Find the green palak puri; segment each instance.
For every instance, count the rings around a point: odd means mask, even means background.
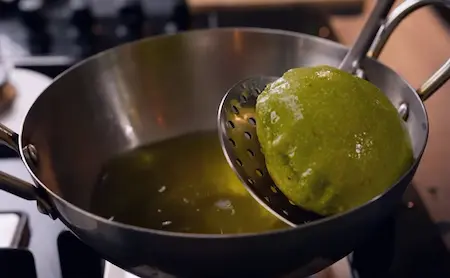
[[[258,97],[256,106],[257,126],[257,135],[265,156],[267,169],[278,188],[293,202],[297,205],[322,215],[329,215],[339,213],[365,203],[384,191],[393,184],[407,171],[414,161],[411,144],[407,132],[397,111],[386,96],[372,83],[330,66],[290,69],[280,78],[268,86]]]

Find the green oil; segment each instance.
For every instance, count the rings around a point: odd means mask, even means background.
[[[268,212],[251,197],[229,166],[222,152],[216,131],[192,133],[154,144],[141,147],[117,157],[105,164],[93,197],[91,211],[106,218],[119,222],[142,227],[175,232],[213,234],[224,234],[260,232],[287,227],[284,223]]]

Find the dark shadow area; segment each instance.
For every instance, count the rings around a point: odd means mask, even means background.
[[[428,277],[450,277],[450,254],[443,243],[440,232],[437,226],[433,223],[428,214],[425,207],[413,185],[410,186],[405,193],[402,204],[399,205],[395,213],[384,225],[379,227],[371,241],[367,242],[365,245],[354,251],[352,258],[352,265],[358,273],[360,278],[372,278],[407,277],[411,278]]]

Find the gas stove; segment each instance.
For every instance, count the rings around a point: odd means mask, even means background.
[[[190,15],[184,1],[167,0],[157,1],[62,1],[13,0],[1,2],[0,34],[6,37],[17,68],[13,74],[17,80],[19,95],[27,96],[20,100],[22,108],[8,116],[2,116],[1,121],[17,130],[21,119],[34,98],[50,83],[51,79],[87,56],[119,44],[144,37],[200,28],[239,26],[251,26],[284,29],[311,34],[337,40],[326,16],[315,10],[307,9],[284,11],[253,11]],[[0,277],[16,278],[129,278],[136,277],[102,260],[96,253],[70,233],[59,220],[53,221],[38,212],[34,204],[0,191]],[[450,254],[440,238],[450,235],[447,223],[434,224],[430,219],[413,185],[405,193],[403,202],[388,221],[380,227],[376,238],[356,250],[337,264],[312,277],[366,278],[379,277],[450,277]],[[29,181],[30,177],[19,159],[5,148],[0,148],[0,170]],[[145,8],[143,4],[153,2],[166,3]],[[170,277],[155,270],[154,277],[166,278]],[[44,22],[45,28],[33,26],[35,22]],[[131,28],[140,32],[125,32]],[[65,33],[60,30],[72,30]]]
[[[450,277],[450,253],[441,240],[442,235],[436,225],[431,222],[423,205],[412,184],[405,194],[403,202],[384,225],[380,226],[378,235],[365,245],[356,250],[341,262],[311,277],[314,278],[358,278],[401,277],[417,278],[428,277]],[[32,234],[32,243],[29,248],[16,248],[0,249],[0,274],[8,274],[1,277],[22,278],[58,277],[67,278],[133,278],[137,277],[120,269],[103,260],[93,251],[79,240],[58,222],[35,229]],[[176,278],[155,270],[153,277],[158,278]]]

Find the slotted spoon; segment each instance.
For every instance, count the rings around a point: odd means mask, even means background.
[[[253,197],[268,210],[289,225],[294,226],[321,218],[321,216],[303,209],[293,203],[278,189],[267,171],[265,160],[256,133],[256,127],[255,106],[258,95],[265,89],[266,85],[278,79],[278,77],[264,76],[259,76],[241,80],[230,88],[221,101],[218,112],[218,128],[221,145],[228,162]],[[359,66],[359,62],[366,54],[377,32],[395,1],[391,0],[378,0],[357,39],[340,64],[339,68],[362,78],[363,73]]]

